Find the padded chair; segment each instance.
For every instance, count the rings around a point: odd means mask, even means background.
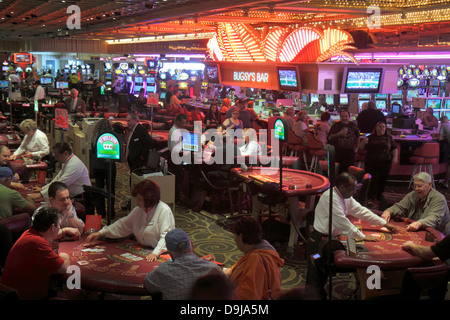
[[[404,277],[400,297],[401,300],[445,300],[448,282],[450,278],[450,265],[440,264],[441,265],[436,265],[424,267],[412,267],[407,269]]]
[[[355,200],[359,202],[362,206],[366,206],[367,202],[368,191],[369,191],[371,180],[371,176],[369,173],[365,173],[363,177],[361,183],[354,196],[353,197]]]
[[[432,165],[439,163],[439,157],[440,149],[438,143],[425,143],[419,147],[414,150],[414,155],[410,158],[410,162],[414,164],[414,168],[413,171],[408,188],[410,188],[414,181],[413,178],[416,173],[428,170],[432,180],[433,188],[435,188],[435,185],[433,172]]]
[[[317,173],[318,173],[324,176],[328,177],[328,161],[326,160],[319,160],[319,165]],[[339,163],[336,163],[335,161],[335,175],[337,175],[339,171]]]
[[[364,169],[364,165],[367,152],[367,150],[362,150],[358,148],[358,149],[355,156],[355,160],[357,167],[362,168]]]
[[[361,183],[363,179],[365,174],[365,170],[359,167],[353,166],[349,166],[348,170],[347,170],[349,174],[353,175],[356,179],[358,183]]]
[[[307,136],[309,152],[312,157],[311,162],[309,167],[309,171],[313,172],[317,172],[317,169],[319,161],[320,160],[327,157],[327,151],[324,147],[323,143],[315,138],[314,134],[309,132]]]
[[[288,130],[288,138],[286,150],[288,151],[290,156],[299,155],[300,151],[302,153],[304,165],[306,170],[309,171],[308,168],[308,163],[307,159],[306,154],[309,149],[308,146],[304,145],[303,143],[303,139],[295,134],[293,130]]]

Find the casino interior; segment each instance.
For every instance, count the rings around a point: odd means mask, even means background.
[[[81,268],[81,288],[74,299],[157,299],[145,290],[144,275],[171,258],[164,252],[152,263],[142,259],[152,250],[130,239],[105,241],[87,250],[79,245],[86,236],[127,216],[138,205],[130,190],[142,180],[153,180],[161,189],[161,199],[172,211],[176,227],[184,230],[193,242],[195,255],[230,269],[243,256],[236,244],[232,226],[242,217],[253,216],[262,226],[263,236],[285,261],[280,271],[283,292],[305,287],[311,257],[307,253],[317,205],[326,191],[335,188],[335,179],[341,170],[352,174],[356,183],[353,199],[379,215],[415,189],[413,176],[422,170],[430,173],[433,188],[450,201],[447,179],[448,164],[447,131],[450,114],[450,2],[438,0],[406,1],[318,1],[189,0],[75,1],[4,0],[0,2],[0,143],[14,155],[26,138],[20,123],[30,118],[47,137],[51,152],[43,157],[26,153],[8,160],[25,188],[17,191],[26,199],[35,186],[42,187],[63,171],[51,147],[65,141],[88,170],[92,185],[84,188],[83,198],[72,198],[78,217],[86,224],[81,239],[60,241],[58,250],[70,254],[70,263]],[[364,232],[378,238],[379,242],[355,241],[341,235],[342,250],[336,250],[326,289],[332,300],[397,299],[404,289],[404,276],[420,268],[422,278],[445,287],[439,299],[450,299],[446,290],[450,275],[437,257],[428,262],[401,247],[406,240],[429,247],[442,240],[446,234],[430,226],[415,232],[406,230],[411,220],[394,221],[398,234],[392,234],[375,226],[362,224],[360,219],[350,221]],[[375,174],[366,166],[371,152],[366,145],[377,129],[380,116],[395,148],[387,171]],[[134,113],[153,143],[134,147],[145,151],[139,166],[130,170],[131,135],[128,113]],[[348,111],[357,135],[348,149],[329,140],[334,125],[342,123],[342,111]],[[0,222],[18,236],[29,227],[31,213],[15,209],[12,216],[0,215]],[[94,162],[101,158],[116,169],[114,185],[96,185]],[[382,288],[368,288],[367,267],[376,264],[383,272]],[[108,119],[113,129],[112,138],[94,140],[94,130],[101,119]],[[51,278],[60,299],[73,298],[61,277]],[[222,140],[233,152],[224,165],[215,143]],[[89,206],[87,199],[99,198],[106,202],[106,213]],[[184,129],[177,142],[180,149],[170,146],[173,129]],[[246,153],[250,148],[250,127],[260,153]],[[84,105],[71,105],[74,90]],[[312,299],[315,295],[306,290],[304,295],[293,299]],[[42,206],[46,198],[34,198],[36,207]],[[178,125],[179,114],[185,115],[183,126]],[[359,117],[371,109],[372,116]],[[238,109],[238,119],[229,112]]]

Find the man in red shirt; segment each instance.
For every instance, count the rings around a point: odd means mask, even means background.
[[[28,300],[35,300],[48,298],[50,278],[51,274],[64,274],[70,264],[69,257],[66,253],[57,254],[52,247],[53,240],[57,238],[60,226],[61,218],[61,214],[58,209],[51,207],[45,207],[37,212],[33,220],[32,226],[25,232],[21,236],[14,245],[8,255],[5,265],[1,281],[5,285],[17,290],[21,299]]]

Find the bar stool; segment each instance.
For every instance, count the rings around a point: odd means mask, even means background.
[[[323,143],[315,138],[313,133],[308,133],[307,137],[309,152],[312,157],[310,165],[310,169],[309,171],[313,172],[317,172],[317,168],[319,163],[319,160],[322,159],[327,156],[327,151],[324,147]]]
[[[419,147],[414,150],[414,155],[410,158],[410,162],[414,164],[414,168],[413,171],[408,188],[410,188],[413,183],[413,178],[415,174],[422,171],[422,169],[427,170],[430,175],[432,180],[433,188],[435,188],[434,176],[433,174],[432,165],[439,163],[439,143],[425,143]]]
[[[292,156],[296,155],[300,158],[299,152],[302,152],[303,159],[306,170],[307,172],[308,170],[308,163],[306,155],[306,153],[309,149],[308,146],[307,146],[303,144],[303,139],[295,134],[293,130],[288,130],[288,135],[287,150],[290,151],[290,156]]]
[[[367,152],[367,150],[362,150],[358,148],[357,152],[355,156],[355,160],[357,167],[364,169],[364,165]]]

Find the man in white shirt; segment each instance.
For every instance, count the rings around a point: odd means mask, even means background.
[[[36,80],[35,83],[36,90],[35,93],[34,98],[33,100],[41,103],[45,103],[45,97],[46,95],[45,90],[41,85],[40,80]]]
[[[57,142],[52,149],[56,160],[62,163],[61,169],[57,175],[53,178],[52,182],[41,188],[34,188],[35,191],[40,193],[34,193],[30,196],[37,198],[42,195],[45,199],[49,199],[48,190],[51,183],[57,181],[64,182],[68,187],[71,199],[82,197],[84,192],[83,185],[91,186],[91,183],[88,170],[82,161],[77,156],[72,153],[72,150],[69,144],[65,142]]]
[[[378,238],[362,233],[346,216],[351,215],[357,218],[368,221],[375,225],[380,225],[386,227],[390,232],[395,233],[396,228],[381,217],[368,209],[362,206],[352,197],[356,187],[356,178],[346,172],[344,172],[337,176],[335,183],[336,185],[333,190],[332,233],[332,239],[341,235],[345,235],[355,240],[378,241]],[[306,284],[315,288],[323,299],[327,299],[324,287],[328,275],[312,263],[310,257],[315,254],[319,253],[322,240],[328,239],[329,224],[330,190],[326,190],[322,195],[315,209],[314,224],[314,229],[309,239],[307,247],[308,269]],[[321,258],[326,260],[326,257]]]
[[[184,129],[186,125],[187,119],[186,115],[182,114],[180,114],[175,118],[175,122],[174,124],[169,131],[168,140],[168,150],[172,153],[175,147],[175,152],[180,152],[181,150],[182,134],[182,129]]]

